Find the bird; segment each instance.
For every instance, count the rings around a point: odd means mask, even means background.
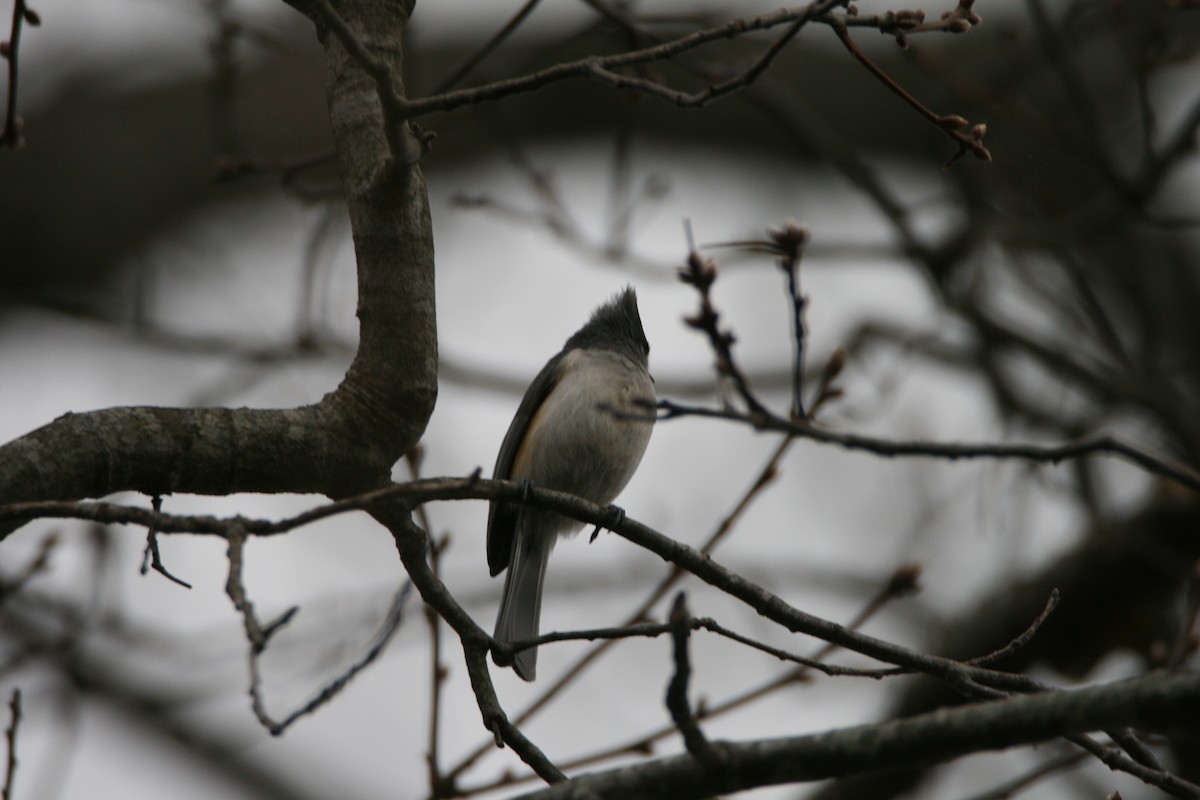
[[[543,367],[527,389],[502,442],[492,477],[567,492],[602,505],[610,505],[632,477],[644,454],[653,430],[654,382],[648,370],[649,345],[642,326],[634,289],[629,286],[595,309],[588,320]],[[573,519],[515,500],[494,500],[490,503],[487,527],[487,558],[492,578],[508,569],[493,638],[500,643],[509,644],[538,637],[543,584],[550,553],[559,537],[576,534],[583,524]],[[513,655],[513,671],[526,682],[535,680],[537,648],[526,648]]]

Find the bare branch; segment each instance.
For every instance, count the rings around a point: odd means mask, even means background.
[[[501,481],[486,481],[474,476],[464,479],[443,479],[416,481],[330,505],[327,513],[341,513],[361,507],[397,525],[398,501],[407,504],[437,499],[459,499],[467,497],[525,498],[530,502],[593,524],[601,524],[740,600],[791,631],[805,633],[897,666],[935,676],[969,697],[997,699],[1009,692],[1043,692],[1050,688],[1025,677],[913,651],[800,612],[766,590],[725,569],[710,558],[627,518],[614,523],[610,509],[558,492]],[[497,703],[486,666],[486,651],[495,644],[458,606],[425,562],[425,536],[413,526],[414,533],[395,534],[403,562],[427,602],[434,606],[462,639],[468,667],[485,724],[547,780],[558,780],[561,773],[507,718]],[[244,618],[249,640],[260,649],[278,625],[261,626],[240,586],[241,546],[248,532],[281,530],[321,516],[312,511],[280,522],[245,520],[217,521],[230,543],[230,578],[226,589]],[[1097,755],[1107,764],[1150,780],[1159,780],[1161,771],[1084,737],[1072,736],[1072,740]],[[160,530],[183,530],[189,521],[211,526],[212,518],[184,518],[158,513]],[[144,509],[125,509],[140,520],[155,513]],[[119,508],[106,507],[109,516],[117,518]]]
[[[434,93],[441,94],[446,92],[459,83],[513,33],[517,30],[542,0],[527,0],[519,10],[482,46],[440,83]]]
[[[309,701],[286,716],[271,731],[275,736],[282,733],[301,717],[312,713],[335,697],[361,672],[371,665],[385,650],[400,627],[403,619],[403,612],[412,589],[412,582],[407,580],[395,595],[388,615],[373,642],[361,658],[352,664],[343,672],[319,690]]]
[[[358,108],[358,112],[330,114],[344,178],[346,202],[354,235],[359,297],[357,309],[360,331],[356,356],[339,386],[314,405],[285,409],[124,407],[64,416],[0,447],[0,500],[7,502],[103,496],[131,489],[151,495],[179,492],[221,495],[242,491],[312,493],[341,498],[387,484],[393,464],[421,438],[437,394],[436,313],[431,223],[422,175],[415,166],[397,165],[381,186],[378,165],[388,157],[381,108],[372,100],[370,79],[336,39],[327,47],[330,66],[329,102],[332,109]],[[396,12],[403,4],[363,3],[340,3],[339,8],[354,25],[372,30],[372,53],[385,53],[390,62],[400,63],[405,17]],[[0,530],[0,540],[23,521],[12,516]]]
[[[807,229],[794,224],[789,224],[777,229],[767,231],[779,251],[778,264],[785,277],[790,308],[789,318],[793,334],[793,394],[791,415],[798,420],[807,417],[803,394],[803,379],[806,349],[806,327],[805,312],[807,300],[800,287],[800,262],[804,247],[809,239]]]
[[[492,637],[482,630],[457,602],[430,567],[427,560],[428,542],[425,532],[416,527],[405,511],[393,505],[381,504],[371,509],[372,515],[392,533],[401,560],[424,602],[432,606],[457,634],[463,647],[465,661],[472,689],[482,716],[484,727],[495,734],[497,746],[506,744],[536,773],[549,783],[563,782],[566,778],[554,763],[509,720],[500,704],[492,682],[487,661],[487,652],[493,644]],[[455,778],[452,772],[446,779],[451,781]],[[476,485],[479,481],[472,479],[471,484]]]
[[[826,664],[822,660],[839,648],[833,645],[824,645],[812,656],[801,656],[776,649],[729,631],[708,617],[693,620],[694,628],[708,630],[783,660],[800,664],[799,668],[793,669],[761,686],[739,693],[720,702],[706,704],[695,711],[698,721],[712,719],[745,706],[777,691],[805,680],[812,669],[831,676],[851,676],[879,678],[889,674],[903,674],[906,670],[865,670]],[[656,742],[672,735],[678,730],[672,723],[655,730],[587,755],[576,758],[562,765],[565,770],[578,769],[630,754],[648,755]],[[859,628],[890,601],[915,591],[916,569],[911,565],[903,565],[895,570],[885,586],[846,626],[853,630]],[[669,633],[669,624],[644,623],[605,631],[575,631],[574,636],[589,638],[593,634],[618,636],[626,630],[634,635],[661,635]],[[506,776],[498,780],[464,789],[465,794],[476,794],[527,780],[533,776],[518,776],[512,779]],[[567,634],[550,634],[566,638]]]
[[[969,753],[1035,743],[1106,727],[1134,725],[1157,731],[1192,723],[1200,708],[1200,674],[1154,674],[1100,687],[1013,697],[1000,701],[973,704],[880,724],[848,728],[807,736],[723,744],[729,766],[715,775],[687,753],[578,777],[569,783],[527,795],[532,800],[620,797],[626,800],[660,797],[667,786],[671,797],[686,800],[763,786],[840,777],[857,771],[942,763]],[[1178,797],[1200,797],[1200,787],[1161,773],[1151,776],[1160,787]]]
[[[1200,592],[1200,560],[1193,563],[1190,578],[1187,583],[1185,606],[1180,616],[1179,628],[1175,636],[1167,662],[1170,667],[1180,667],[1189,656],[1195,652],[1200,643]]]
[[[327,0],[300,0],[317,23],[331,30],[343,48],[373,80],[383,112],[383,127],[393,163],[382,168],[386,171],[395,165],[411,165],[416,163],[421,156],[420,148],[413,139],[405,134],[405,122],[409,116],[404,90],[399,76],[387,61],[374,55],[360,36]]]
[[[18,730],[22,715],[22,697],[20,688],[14,688],[12,692],[9,705],[10,715],[10,723],[6,731],[7,749],[7,757],[4,783],[0,796],[1,800],[13,800],[13,789],[18,761],[16,751]]]
[[[367,508],[374,516],[391,519],[400,503],[472,498],[522,500],[563,513],[588,524],[601,525],[739,599],[763,615],[794,632],[802,632],[882,661],[939,677],[962,691],[990,696],[983,686],[1024,691],[1044,688],[1027,678],[926,655],[861,634],[797,610],[775,595],[718,564],[715,560],[627,517],[615,522],[609,507],[602,507],[569,494],[507,481],[486,480],[474,477],[427,479],[372,492],[276,522],[238,518],[223,521],[208,517],[180,517],[100,503],[62,504],[16,504],[0,508],[0,517],[42,511],[57,511],[63,516],[103,516],[106,521],[140,523],[156,516],[160,531],[216,533],[229,539],[231,568],[229,594],[244,616],[249,605],[234,578],[240,566],[241,540],[248,534],[282,532],[336,513]],[[434,604],[459,635],[483,635],[483,642],[465,642],[465,646],[493,644],[451,599],[433,575],[421,596],[439,586],[441,605]],[[254,632],[257,623],[252,614],[247,615],[247,633],[253,643],[263,639],[262,631]]]
[[[432,606],[425,605],[425,616],[430,636],[430,701],[426,760],[429,774],[430,796],[436,798],[452,796],[452,788],[442,774],[440,754],[440,734],[443,690],[448,672],[442,661],[442,621]],[[449,535],[444,535],[440,541],[431,544],[429,562],[433,575],[440,580],[440,558],[449,542]]]
[[[151,567],[156,571],[171,581],[187,589],[193,588],[191,584],[177,577],[168,571],[162,560],[155,527],[152,523],[148,529],[142,564],[140,569],[141,575],[146,575]],[[152,507],[155,512],[161,512],[162,496],[156,495],[152,500]]]
[[[23,122],[17,113],[18,77],[19,68],[18,57],[22,29],[24,24],[35,26],[40,25],[40,16],[27,5],[27,0],[14,0],[12,19],[9,39],[0,43],[0,57],[8,61],[8,69],[7,98],[3,130],[0,130],[0,147],[7,146],[14,150],[19,149],[24,145]]]
[[[988,128],[983,124],[972,125],[961,116],[937,114],[918,100],[872,61],[857,45],[853,40],[844,21],[840,19],[834,19],[830,25],[848,51],[887,87],[958,144],[959,148],[958,153],[945,163],[947,167],[969,150],[981,161],[991,161],[991,155],[982,142]]]
[[[298,611],[298,607],[293,606],[269,624],[261,623],[246,592],[242,577],[244,566],[244,547],[247,533],[244,525],[234,522],[227,533],[229,569],[226,585],[226,592],[241,615],[249,647],[248,658],[250,681],[251,708],[259,722],[274,736],[279,736],[300,718],[312,713],[333,699],[355,677],[374,662],[390,642],[402,622],[404,609],[412,588],[411,582],[406,582],[397,592],[385,621],[374,641],[361,658],[323,687],[307,702],[278,721],[266,709],[259,659],[274,635],[290,622]]]
[[[448,92],[405,102],[405,113],[410,118],[438,111],[446,111],[536,90],[560,81],[576,78],[592,78],[619,88],[633,89],[655,96],[682,107],[697,108],[753,84],[788,43],[809,23],[817,22],[828,25],[845,25],[842,17],[831,13],[836,8],[846,4],[845,0],[815,0],[806,6],[736,19],[644,48],[606,56],[591,56],[574,61],[561,63],[523,76],[505,79],[477,87]],[[744,35],[751,32],[771,29],[781,25],[788,26],[749,67],[738,71],[733,76],[695,92],[681,91],[651,80],[632,76],[618,70],[643,64],[670,59],[711,43]],[[898,23],[885,17],[872,17],[859,20],[856,25],[873,24],[886,32],[893,31]],[[931,29],[959,33],[971,28],[969,24],[965,27],[950,25],[934,25],[910,28],[913,34]]]
[[[716,247],[731,247],[774,256],[784,276],[789,308],[789,322],[793,333],[792,394],[791,416],[794,420],[811,416],[805,410],[803,393],[806,329],[805,313],[807,301],[800,288],[799,271],[801,258],[809,239],[808,229],[790,222],[780,227],[767,229],[768,240],[762,241],[740,241],[719,243]],[[689,249],[688,266],[681,271],[681,279],[701,290],[703,303],[710,304],[708,289],[716,275],[715,264],[705,264],[710,274],[702,285],[693,274],[697,270],[691,263],[697,256],[689,231]],[[827,364],[822,381],[822,390],[827,389],[837,371]],[[825,393],[820,390],[814,398],[814,405],[818,405]],[[716,350],[719,342],[709,333],[710,342]]]
[[[1048,759],[1043,763],[1025,773],[981,793],[971,796],[968,800],[1007,800],[1039,781],[1054,774],[1078,765],[1088,758],[1088,754],[1083,752],[1068,752],[1053,758]]]
[[[143,525],[155,519],[161,532],[215,533],[226,537],[230,543],[230,581],[227,588],[237,608],[245,615],[250,607],[235,578],[240,567],[241,541],[247,534],[269,534],[283,532],[334,514],[363,509],[390,519],[399,504],[469,498],[524,500],[590,524],[603,526],[746,603],[757,612],[794,632],[801,632],[888,663],[936,676],[969,695],[993,696],[986,688],[1025,691],[1046,688],[1031,679],[920,653],[861,634],[797,610],[772,593],[720,565],[710,557],[629,518],[614,522],[610,507],[603,507],[566,493],[504,481],[488,480],[472,477],[428,479],[402,484],[323,506],[281,521],[243,519],[220,520],[210,517],[183,517],[103,503],[35,503],[0,506],[0,519],[11,516],[63,516]],[[467,631],[484,637],[476,646],[493,644],[457,606],[441,586],[441,604],[435,606],[461,637]],[[263,640],[263,632],[251,613],[247,617],[247,633],[253,643]],[[429,586],[421,594],[441,584],[431,574]],[[447,618],[446,614],[455,609],[462,618]]]
[[[814,670],[830,676],[878,678],[909,673],[906,669],[864,669],[830,664],[783,650],[737,633],[708,617],[688,617],[686,624],[689,631],[704,630],[769,655],[779,660],[799,664],[806,670]],[[504,644],[496,643],[492,648],[506,657],[526,649],[559,642],[578,641],[612,641],[634,638],[651,638],[675,634],[679,624],[668,621],[664,623],[645,622],[616,627],[548,632],[531,639]],[[698,718],[707,719],[714,715],[713,708],[709,707],[698,713]]]
[[[43,538],[38,548],[38,552],[28,563],[12,580],[0,584],[0,603],[21,591],[33,577],[47,570],[51,553],[58,546],[60,539],[58,532],[51,532]]]
[[[1003,647],[986,655],[971,659],[968,663],[983,665],[991,664],[1002,659],[1024,647],[1036,634],[1042,625],[1059,604],[1060,598],[1058,590],[1054,589],[1051,593],[1043,610],[1033,621],[1027,629]]]
[[[692,710],[688,695],[691,671],[688,649],[691,627],[684,593],[679,591],[672,607],[668,623],[671,632],[674,672],[667,689],[665,702],[675,724],[683,738],[687,751],[698,761],[711,770],[720,770],[722,760],[718,750],[714,748],[702,731]]]
[[[696,290],[700,297],[700,307],[698,313],[684,319],[686,325],[705,334],[716,357],[716,369],[719,377],[729,380],[753,416],[770,415],[768,409],[758,400],[733,355],[733,346],[736,340],[730,331],[721,329],[719,323],[720,315],[711,300],[711,289],[717,278],[717,267],[714,261],[705,258],[689,243],[689,252],[685,265],[678,270],[679,279]]]
[[[803,438],[852,450],[859,450],[886,457],[931,457],[951,460],[972,459],[1014,459],[1053,464],[1096,455],[1108,455],[1135,465],[1152,474],[1175,481],[1193,491],[1200,492],[1200,473],[1192,468],[1111,435],[1101,434],[1070,442],[1046,445],[1030,443],[956,443],[915,440],[894,440],[829,430],[809,423],[790,421],[774,415],[749,415],[727,409],[717,409],[681,404],[662,399],[657,406],[663,412],[658,419],[671,419],[684,416],[698,416],[736,421],[758,429],[787,433]]]
[[[441,798],[453,796],[456,792],[452,781],[445,778],[441,769],[440,748],[440,735],[442,712],[442,697],[448,671],[442,660],[442,620],[433,606],[424,603],[424,616],[429,632],[430,667],[430,695],[426,760],[431,798]],[[430,542],[428,561],[434,579],[441,580],[441,558],[450,542],[450,535],[446,532],[440,539]],[[405,455],[404,460],[412,479],[420,479],[425,450],[421,444]],[[413,512],[423,530],[432,531],[427,505],[422,504],[415,507]]]

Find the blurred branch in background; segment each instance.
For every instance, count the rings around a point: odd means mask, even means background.
[[[0,795],[5,800],[13,800],[14,796],[13,791],[18,763],[17,748],[19,726],[22,718],[21,692],[20,688],[13,688],[9,704],[9,723],[5,735],[7,750],[7,756],[5,764],[5,775]]]
[[[28,6],[26,0],[13,0],[12,20],[8,39],[0,42],[0,57],[7,62],[7,89],[3,127],[0,131],[0,147],[6,146],[13,150],[21,149],[25,143],[23,129],[25,123],[17,111],[18,101],[19,53],[22,29],[25,24],[37,27],[40,23],[40,15]]]

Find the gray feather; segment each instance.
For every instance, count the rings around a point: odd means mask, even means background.
[[[543,583],[549,555],[555,541],[554,537],[538,536],[519,539],[514,548],[506,577],[503,596],[496,624],[494,636],[499,642],[510,643],[532,639],[538,636]],[[518,676],[527,681],[535,679],[537,648],[530,648],[515,654],[513,666]]]

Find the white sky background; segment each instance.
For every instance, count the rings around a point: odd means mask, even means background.
[[[430,187],[437,250],[439,334],[444,357],[530,378],[598,304],[629,281],[636,285],[659,388],[711,373],[712,356],[702,338],[680,324],[697,299],[672,276],[685,251],[682,220],[690,220],[700,243],[740,239],[790,218],[809,226],[815,247],[856,236],[885,243],[887,233],[870,206],[810,197],[803,182],[770,164],[744,160],[694,169],[695,153],[635,146],[635,174],[662,176],[670,189],[638,226],[632,250],[662,267],[630,274],[486,212],[454,209],[456,192],[487,193],[530,208],[536,201],[519,173],[505,165],[440,176]],[[1065,546],[1077,512],[1058,496],[1056,471],[1009,464],[956,465],[875,459],[801,441],[784,463],[782,474],[716,557],[812,613],[847,620],[902,561],[923,564],[925,593],[875,620],[868,631],[918,647],[930,615],[953,614],[989,585]],[[185,650],[156,664],[128,663],[141,679],[199,683],[195,717],[227,729],[237,748],[332,797],[414,797],[423,795],[428,674],[425,628],[415,603],[389,653],[338,699],[276,740],[257,727],[247,706],[240,622],[224,593],[224,547],[215,539],[168,537],[161,543],[168,568],[196,585],[190,593],[155,575],[139,577],[142,531],[117,533],[121,580],[100,596],[101,610],[119,610],[146,627],[184,636]],[[265,619],[298,602],[302,611],[266,660],[268,705],[279,718],[362,651],[403,572],[388,535],[370,522],[343,516],[273,541],[249,544],[246,586]],[[304,247],[319,212],[281,197],[274,202],[223,206],[189,221],[137,256],[142,265],[195,263],[203,269],[166,269],[155,285],[153,314],[172,329],[275,342],[291,333]],[[66,412],[124,404],[187,404],[241,371],[222,357],[185,355],[137,343],[118,329],[29,310],[0,318],[0,440],[7,441]],[[26,691],[17,798],[242,797],[163,741],[149,741],[104,706],[86,702],[74,716],[60,714],[46,681],[27,671],[16,680]],[[736,502],[776,442],[726,423],[685,420],[658,425],[640,470],[618,502],[632,517],[697,547]],[[21,60],[30,103],[62,71],[108,60],[115,49],[157,64],[165,53],[183,53],[186,68],[205,69],[203,15],[189,2],[41,0],[42,27],[26,32]],[[833,426],[897,436],[979,440],[1006,436],[979,386],[892,356],[847,367],[848,399],[825,418]],[[658,639],[620,647],[526,731],[553,758],[569,758],[611,740],[624,740],[669,721],[661,700],[669,674],[669,643]],[[865,316],[882,316],[919,327],[938,326],[921,278],[899,261],[811,259],[804,266],[811,354],[824,356]],[[608,534],[588,546],[586,532],[554,552],[543,613],[543,631],[618,624],[663,572],[661,563]],[[445,381],[425,438],[427,475],[461,475],[490,467],[519,397]],[[786,309],[779,270],[768,261],[739,259],[718,280],[715,297],[748,371],[778,369],[790,356]],[[705,728],[714,736],[737,738],[805,732],[874,719],[887,687],[820,680]],[[451,532],[445,579],[482,626],[491,629],[502,581],[486,576],[483,503],[432,506],[434,533]],[[562,148],[531,153],[553,175],[577,220],[600,239],[607,221],[608,149]],[[311,402],[336,386],[345,364],[327,359],[268,368],[264,379],[223,403],[267,407]],[[779,672],[775,662],[695,636],[693,697],[722,698]],[[444,759],[447,765],[485,739],[452,638],[443,652],[452,674],[445,691]],[[318,504],[320,498],[167,498],[169,511],[281,516]],[[792,641],[693,582],[688,585],[691,610],[806,653],[818,643]],[[513,714],[582,649],[564,645],[542,648],[534,689],[502,670],[495,675],[505,707]],[[347,237],[338,247],[328,288],[330,319],[338,331],[354,333],[353,257]],[[57,549],[52,570],[32,584],[41,589],[78,585],[87,548],[73,544]],[[1012,760],[977,758],[971,783],[949,777],[930,796],[950,798],[1013,773]],[[72,527],[36,523],[4,543],[0,564],[6,573],[23,563],[48,529]],[[463,20],[457,4],[425,2],[418,10],[422,36]],[[481,775],[518,765],[509,753],[496,753]],[[795,797],[791,789],[756,792],[755,797]],[[1131,472],[1121,479],[1136,492],[1143,482]],[[496,27],[475,14],[482,35]]]

